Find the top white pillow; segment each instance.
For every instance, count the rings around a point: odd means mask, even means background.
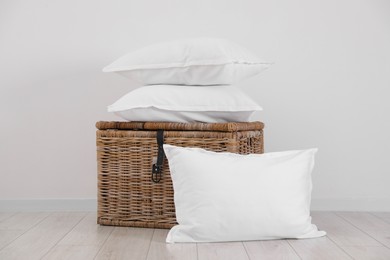
[[[252,77],[269,67],[271,63],[263,61],[244,48],[234,43],[223,39],[203,38],[195,38],[161,43],[148,46],[127,54],[121,57],[103,69],[104,72],[116,72],[143,85],[164,84],[197,85],[210,85],[233,84],[246,78]]]

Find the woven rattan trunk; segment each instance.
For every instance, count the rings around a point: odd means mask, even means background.
[[[218,152],[224,151],[242,154],[257,153],[263,153],[263,123],[259,122],[241,123],[172,123],[150,122],[97,122],[97,141],[98,183],[98,223],[104,225],[156,228],[170,228],[176,224],[174,201],[174,193],[167,160],[164,159],[161,182],[156,183],[151,180],[152,166],[157,156],[158,148],[156,138],[157,130],[164,130],[164,143],[184,147],[197,147]]]

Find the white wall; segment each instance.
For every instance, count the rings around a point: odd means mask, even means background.
[[[0,209],[6,210],[12,203],[27,200],[64,199],[72,203],[73,199],[96,199],[95,122],[99,120],[114,120],[119,119],[105,111],[107,106],[132,88],[125,78],[100,72],[103,67],[125,53],[151,43],[178,38],[204,36],[228,38],[245,46],[266,59],[275,61],[275,65],[260,75],[241,84],[243,89],[266,109],[255,117],[266,123],[266,151],[275,151],[316,147],[320,148],[314,175],[313,209],[358,210],[390,210],[390,172],[389,168],[390,128],[389,114],[390,110],[390,2],[385,0],[345,0],[315,1],[309,0],[287,1],[224,0],[112,1],[56,1],[44,0],[30,1],[0,0],[0,198]]]

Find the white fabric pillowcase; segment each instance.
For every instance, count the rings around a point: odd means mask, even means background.
[[[165,84],[194,85],[209,85],[232,84],[255,75],[261,72],[271,64],[258,58],[252,53],[240,46],[227,40],[210,38],[194,38],[160,43],[148,46],[127,54],[121,57],[103,69],[104,72],[116,72],[142,85]]]
[[[312,191],[311,173],[314,163],[314,157],[317,149],[260,154],[242,155],[230,153],[216,153],[197,148],[182,148],[164,144],[165,153],[167,157],[173,182],[176,213],[178,224],[169,231],[166,241],[170,243],[179,242],[212,242],[258,240],[289,238],[311,238],[323,236],[327,233],[319,230],[311,222],[310,211],[311,189]]]
[[[108,107],[108,112],[113,112],[124,119],[130,121],[155,121],[178,122],[207,122],[211,123],[224,122],[240,122],[249,121],[252,114],[256,111],[263,110],[260,106],[239,89],[232,86],[225,86],[203,87],[172,85],[154,85],[138,88],[126,94],[113,104]]]

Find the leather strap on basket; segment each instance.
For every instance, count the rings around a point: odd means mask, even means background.
[[[159,183],[162,177],[162,168],[164,157],[164,152],[163,148],[164,140],[164,131],[162,130],[158,130],[157,133],[157,140],[158,150],[157,161],[152,167],[152,181],[156,183]]]

